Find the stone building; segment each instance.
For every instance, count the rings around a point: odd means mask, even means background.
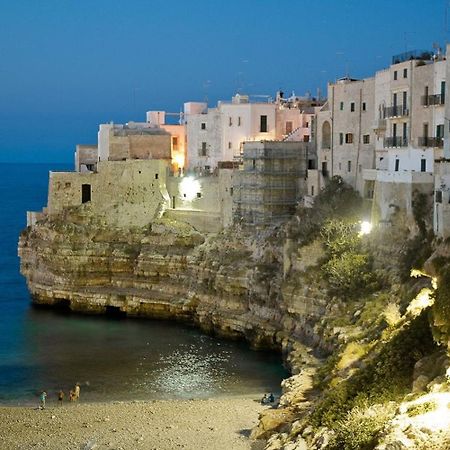
[[[98,137],[98,155],[99,161],[124,161],[128,159],[162,159],[171,160],[171,153],[172,143],[170,133],[158,126],[153,126],[148,123],[140,123],[130,122],[124,125],[122,124],[101,124],[99,128]]]
[[[76,146],[75,159],[75,170],[78,172],[97,171],[98,153],[98,148],[97,144],[89,145],[82,145],[80,144]]]
[[[162,128],[162,129],[171,134],[171,148],[172,168],[174,172],[178,172],[183,171],[186,165],[186,148],[187,144],[186,131],[186,127],[184,123],[184,113],[169,113],[165,111],[148,111],[146,115],[147,117],[147,122],[150,126]],[[167,123],[166,118],[169,116],[177,118],[179,123]]]
[[[349,184],[362,193],[364,183],[361,171],[374,167],[375,147],[375,134],[373,129],[375,104],[374,98],[375,84],[374,78],[357,80],[346,77],[328,85],[328,100],[317,114],[317,128],[318,168],[308,171],[308,195],[315,196],[322,189],[328,178],[336,175],[340,176]]]
[[[311,144],[302,142],[287,142],[263,141],[261,142],[248,142],[244,143],[243,160],[243,169],[234,173],[233,188],[233,217],[235,222],[258,225],[266,225],[280,222],[292,216],[302,196],[305,192],[305,181],[308,162],[313,148]]]
[[[448,238],[450,235],[450,102],[446,101],[450,95],[449,87],[450,85],[450,45],[447,45],[446,51],[445,72],[446,80],[445,91],[440,93],[440,97],[431,99],[436,103],[445,104],[439,109],[444,109],[444,118],[443,122],[444,134],[444,141],[442,158],[437,160],[435,165],[436,169],[434,181],[434,206],[433,217],[434,233],[441,238]]]
[[[388,69],[377,72],[375,78],[375,108],[376,158],[374,168],[363,172],[365,183],[363,195],[373,201],[373,220],[377,223],[389,223],[393,213],[400,212],[404,214],[405,220],[413,226],[412,201],[416,191],[431,196],[434,188],[435,161],[441,159],[443,150],[445,89],[446,89],[445,58],[439,53],[434,54],[426,51],[416,51],[394,56],[391,65]]]
[[[294,95],[287,99],[283,98],[282,93],[278,93],[275,101],[269,98],[264,102],[251,100],[249,96],[236,94],[230,102],[220,101],[216,108],[207,108],[206,104],[196,104],[201,106],[194,111],[185,105],[185,113],[187,140],[187,166],[189,170],[208,173],[216,169],[220,162],[239,161],[242,156],[244,142],[253,141],[283,140],[308,142],[313,140],[314,119],[317,106],[322,103],[309,97],[298,97]]]

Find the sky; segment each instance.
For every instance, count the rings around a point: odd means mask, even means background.
[[[76,143],[96,143],[98,123],[113,122],[145,121],[145,112],[152,109],[179,112],[185,101],[208,101],[211,107],[220,99],[229,99],[237,92],[259,95],[273,95],[280,88],[287,94],[316,94],[319,87],[325,93],[327,82],[348,74],[355,78],[372,76],[375,71],[388,66],[392,55],[415,49],[431,49],[434,41],[444,47],[449,35],[450,2],[445,0],[150,0],[0,0],[0,162],[72,162]]]

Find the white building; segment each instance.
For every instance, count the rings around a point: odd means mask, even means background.
[[[247,141],[264,141],[279,140],[302,141],[307,142],[311,140],[316,102],[312,99],[304,99],[297,97],[285,99],[279,94],[274,102],[270,98],[265,102],[251,102],[249,96],[236,94],[230,102],[220,101],[216,108],[208,108],[205,103],[195,104],[185,103],[185,113],[187,141],[187,169],[205,172],[213,171],[221,162],[229,162],[241,160],[243,148],[243,143]]]

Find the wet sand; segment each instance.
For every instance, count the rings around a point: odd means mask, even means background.
[[[41,410],[30,407],[0,407],[0,449],[49,449],[54,450],[77,449],[89,450],[93,449],[154,450],[190,449],[229,450],[251,449],[252,445],[248,437],[251,428],[256,425],[259,413],[264,407],[259,404],[258,399],[246,397],[231,397],[216,399],[183,401],[179,400],[101,403],[83,404],[82,402],[75,404],[66,403],[61,407],[49,402],[45,410]]]

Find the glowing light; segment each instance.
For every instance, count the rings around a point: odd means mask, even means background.
[[[431,278],[431,283],[432,287],[434,290],[437,289],[437,277],[433,277],[422,271],[418,269],[412,269],[410,273],[410,276],[415,278],[422,277],[426,277]]]
[[[173,157],[173,161],[177,166],[179,168],[184,168],[184,166],[185,160],[183,155],[178,154]]]
[[[360,236],[369,234],[370,233],[372,229],[372,225],[371,223],[366,221],[362,221],[360,225],[360,230],[359,234]]]
[[[198,196],[196,195],[201,192],[201,186],[199,181],[192,177],[184,177],[181,182],[179,188],[181,196],[184,200],[191,201]]]
[[[450,412],[448,406],[450,402],[450,393],[446,392],[441,393],[431,393],[423,396],[419,399],[411,402],[401,404],[400,409],[401,414],[406,415],[401,422],[408,422],[414,425],[414,427],[421,428],[427,428],[433,431],[438,431],[446,429],[450,426]],[[421,406],[426,403],[430,403],[435,405],[434,409],[412,417],[407,417],[407,411],[413,407]]]
[[[407,313],[410,313],[415,316],[419,315],[422,310],[430,306],[434,303],[434,299],[431,298],[432,290],[428,288],[423,288],[415,298],[411,302],[407,308]]]

